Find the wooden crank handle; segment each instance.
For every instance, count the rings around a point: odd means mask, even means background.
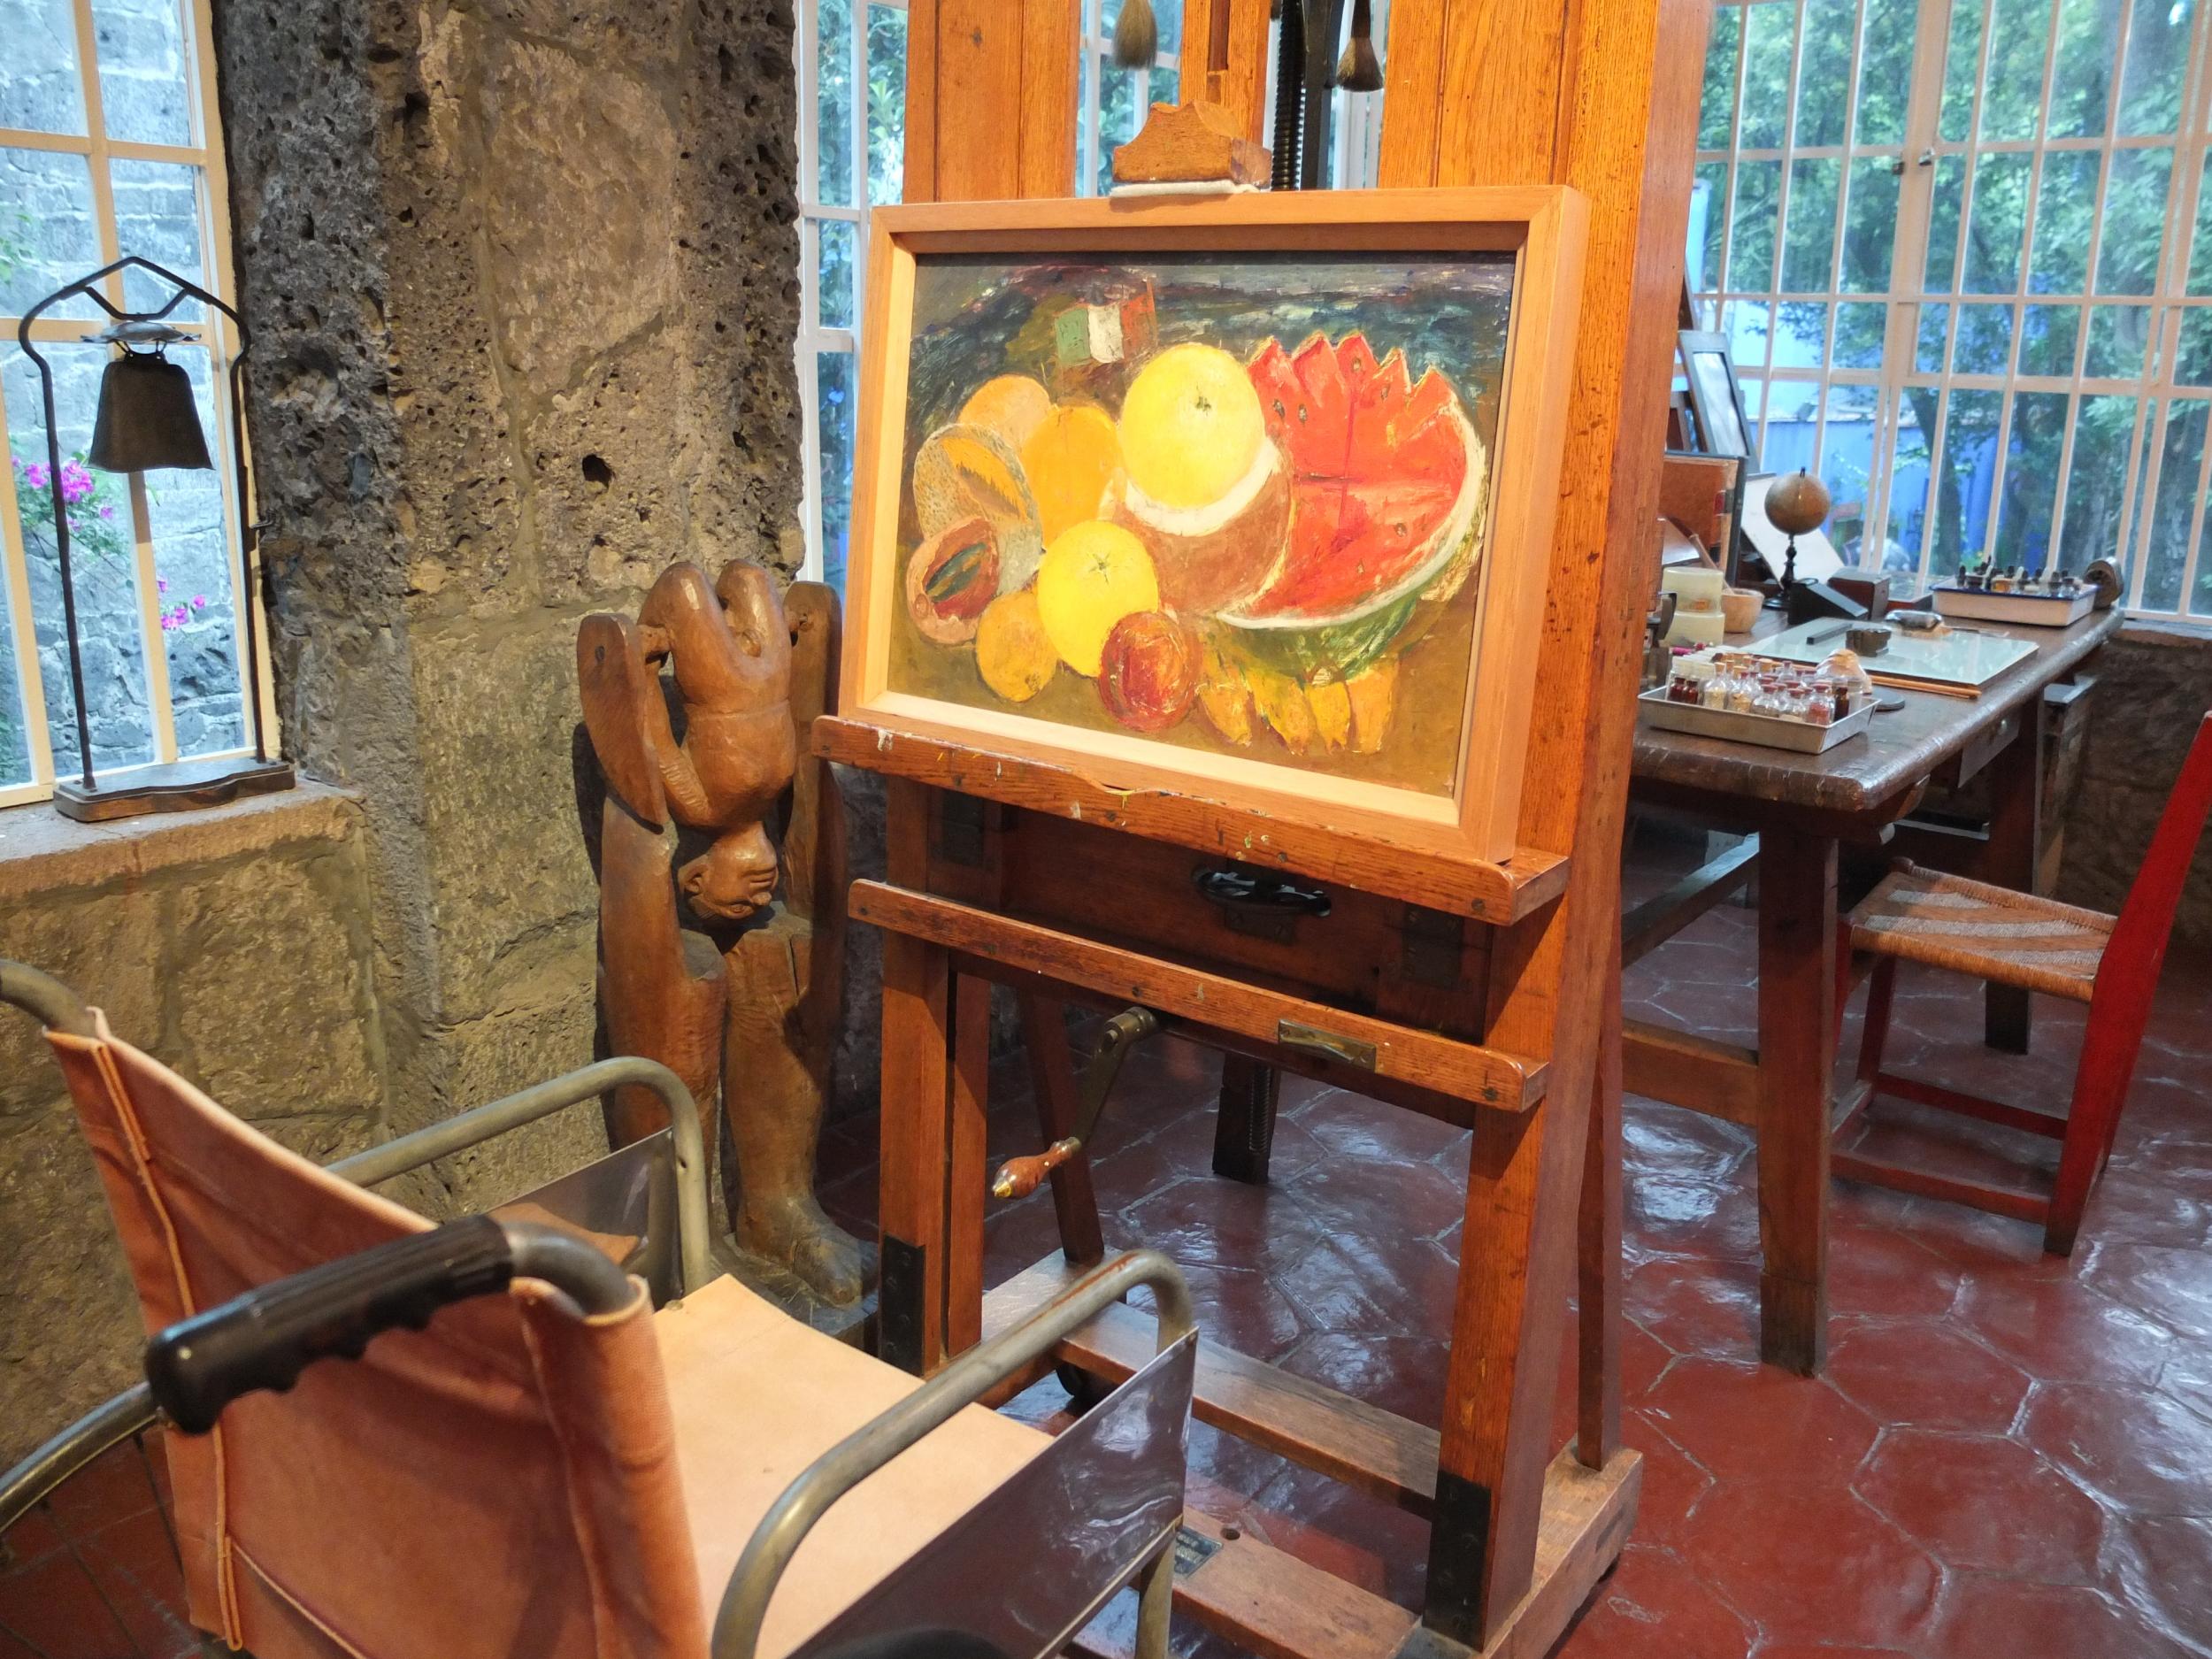
[[[1029,1196],[1056,1171],[1082,1150],[1082,1141],[1071,1136],[1056,1141],[1041,1154],[1010,1159],[1002,1166],[992,1182],[992,1195],[1002,1202]]]

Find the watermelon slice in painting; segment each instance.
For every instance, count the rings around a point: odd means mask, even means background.
[[[1327,634],[1327,639],[1303,638],[1294,652],[1309,668],[1330,665],[1349,672],[1353,657],[1371,660],[1402,630],[1418,598],[1450,572],[1455,590],[1474,545],[1487,473],[1482,447],[1449,383],[1432,367],[1414,382],[1401,349],[1378,362],[1363,334],[1354,331],[1333,346],[1318,332],[1291,352],[1270,340],[1248,365],[1274,438],[1292,472],[1292,505],[1286,544],[1256,595],[1222,618],[1256,644],[1253,633]]]

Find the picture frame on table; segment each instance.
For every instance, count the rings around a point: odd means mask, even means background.
[[[972,792],[1033,801],[1039,776],[1071,773],[1118,790],[1168,793],[1241,817],[1257,810],[1374,832],[1466,859],[1502,863],[1513,851],[1548,574],[1587,210],[1572,190],[1543,187],[915,205],[872,213],[841,716],[986,755]]]
[[[1752,456],[1751,434],[1754,428],[1746,406],[1726,335],[1686,328],[1678,332],[1680,359],[1698,433],[1698,448],[1707,454],[1747,459]]]

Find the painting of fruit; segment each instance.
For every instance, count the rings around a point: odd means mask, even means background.
[[[1448,796],[1463,766],[1514,278],[1511,256],[1466,251],[1431,257],[1353,250],[1340,252],[1167,252],[1091,262],[956,255],[917,261],[897,518],[901,613],[892,630],[887,687],[916,697]]]

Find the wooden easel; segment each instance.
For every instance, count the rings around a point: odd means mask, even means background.
[[[1502,864],[1421,866],[1383,844],[1282,822],[1271,840],[1274,863],[1330,887],[1335,908],[1284,941],[1231,928],[1193,888],[1191,831],[1169,796],[1125,797],[1068,772],[1043,788],[1006,787],[983,750],[895,736],[833,717],[817,724],[817,752],[889,778],[888,880],[856,886],[850,914],[885,928],[881,1338],[887,1356],[926,1372],[1049,1292],[1066,1265],[1057,1255],[985,1299],[981,1292],[988,982],[1010,983],[1021,995],[1046,1141],[1068,1133],[1078,1107],[1059,1002],[1148,1006],[1165,1025],[1225,1051],[1230,1161],[1264,1166],[1253,1133],[1279,1068],[1312,1075],[1472,1128],[1465,1231],[1441,1431],[1436,1432],[1210,1345],[1199,1363],[1202,1418],[1431,1519],[1426,1601],[1416,1616],[1196,1514],[1178,1604],[1207,1626],[1265,1655],[1544,1654],[1618,1553],[1633,1515],[1640,1463],[1619,1442],[1618,870],[1641,615],[1654,580],[1658,483],[1708,6],[1701,0],[1397,0],[1387,48],[1382,184],[1571,184],[1593,211],[1517,853]],[[1057,194],[1073,175],[1077,0],[912,0],[906,188],[910,201]],[[1184,19],[1185,96],[1212,96],[1259,134],[1268,0],[1188,0]],[[1571,1287],[1581,1309],[1581,1405],[1575,1446],[1550,1456],[1550,1403]],[[1053,1174],[1067,1259],[1094,1258],[1101,1246],[1081,1159]],[[1134,1330],[1110,1316],[1063,1351],[1067,1361],[1110,1377],[1137,1357]],[[1282,1041],[1303,1024],[1348,1043]]]

